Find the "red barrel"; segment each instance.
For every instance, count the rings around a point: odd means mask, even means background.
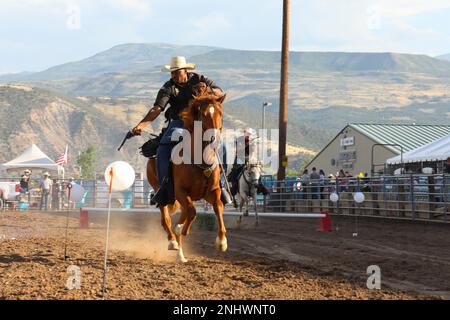
[[[80,228],[88,228],[89,226],[89,222],[88,211],[86,210],[80,209],[80,225],[79,223]]]

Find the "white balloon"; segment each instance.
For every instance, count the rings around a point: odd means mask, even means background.
[[[125,190],[132,186],[134,182],[135,178],[135,172],[132,166],[126,162],[122,161],[117,161],[110,164],[106,169],[104,174],[106,183],[110,185],[111,178],[110,173],[112,168],[113,173],[112,184],[112,189],[115,191],[120,191]]]
[[[355,192],[357,193],[354,193],[353,197],[355,202],[360,203],[364,202],[365,198],[364,194],[360,192]]]
[[[335,192],[334,192],[330,194],[330,201],[333,201],[331,202],[336,203],[339,199],[339,197],[337,193]]]
[[[70,199],[69,196],[69,188],[66,189],[66,193],[68,198],[69,198],[69,201],[76,202],[77,202],[81,201],[85,192],[85,189],[80,185],[75,183],[71,183],[70,195]]]

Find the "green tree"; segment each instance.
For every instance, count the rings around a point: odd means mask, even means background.
[[[293,177],[298,176],[300,175],[298,171],[292,168],[287,168],[286,171],[286,176]]]
[[[86,179],[94,179],[94,178],[96,163],[97,154],[95,146],[90,145],[86,150],[82,151],[77,160],[77,164],[81,169],[81,178]]]
[[[314,159],[314,156],[312,155],[306,155],[303,159],[301,164],[300,165],[300,173],[302,174],[307,165]]]

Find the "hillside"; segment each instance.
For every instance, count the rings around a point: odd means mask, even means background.
[[[96,146],[99,155],[97,166],[98,172],[102,172],[106,165],[115,160],[122,160],[129,161],[139,172],[145,172],[146,159],[139,154],[138,147],[144,143],[151,133],[159,133],[163,124],[163,117],[158,118],[146,131],[143,136],[130,139],[120,153],[116,150],[127,130],[139,122],[148,110],[147,105],[135,99],[113,98],[98,98],[70,97],[35,87],[29,87],[21,85],[0,85],[0,119],[7,119],[0,128],[0,134],[3,138],[0,142],[0,163],[8,161],[17,156],[32,143],[38,145],[50,158],[55,159],[64,149],[67,143],[69,147],[69,152],[74,156],[68,168],[69,173],[78,171],[74,166],[78,152],[84,150],[90,145]],[[235,112],[231,107],[224,120],[224,128],[232,129],[250,125],[257,127],[256,123],[242,121],[243,113]],[[287,147],[293,159],[301,160],[306,154],[314,154],[314,150],[294,145]]]
[[[449,61],[450,61],[450,53],[448,54],[442,55],[435,57],[438,59]]]
[[[138,141],[131,141],[128,148],[119,155],[116,150],[121,140],[129,127],[120,116],[120,112],[114,112],[111,106],[107,108],[108,112],[104,112],[93,104],[80,99],[65,96],[34,87],[16,86],[0,86],[0,117],[3,121],[0,130],[2,138],[0,142],[0,162],[8,161],[17,156],[32,143],[38,145],[50,158],[55,159],[62,152],[67,144],[74,159],[69,167],[70,171],[74,171],[73,165],[79,151],[86,149],[90,144],[97,147],[99,158],[98,167],[100,171],[107,163],[117,159],[136,160]]]

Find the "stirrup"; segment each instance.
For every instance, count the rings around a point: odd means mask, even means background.
[[[153,197],[151,198],[150,203],[152,205],[157,205],[157,207],[164,206],[168,204],[168,192],[167,190],[168,180],[169,179],[165,178],[164,179],[161,186]]]
[[[230,195],[226,189],[225,188],[221,188],[221,201],[222,201],[224,205],[232,203],[232,200]]]

